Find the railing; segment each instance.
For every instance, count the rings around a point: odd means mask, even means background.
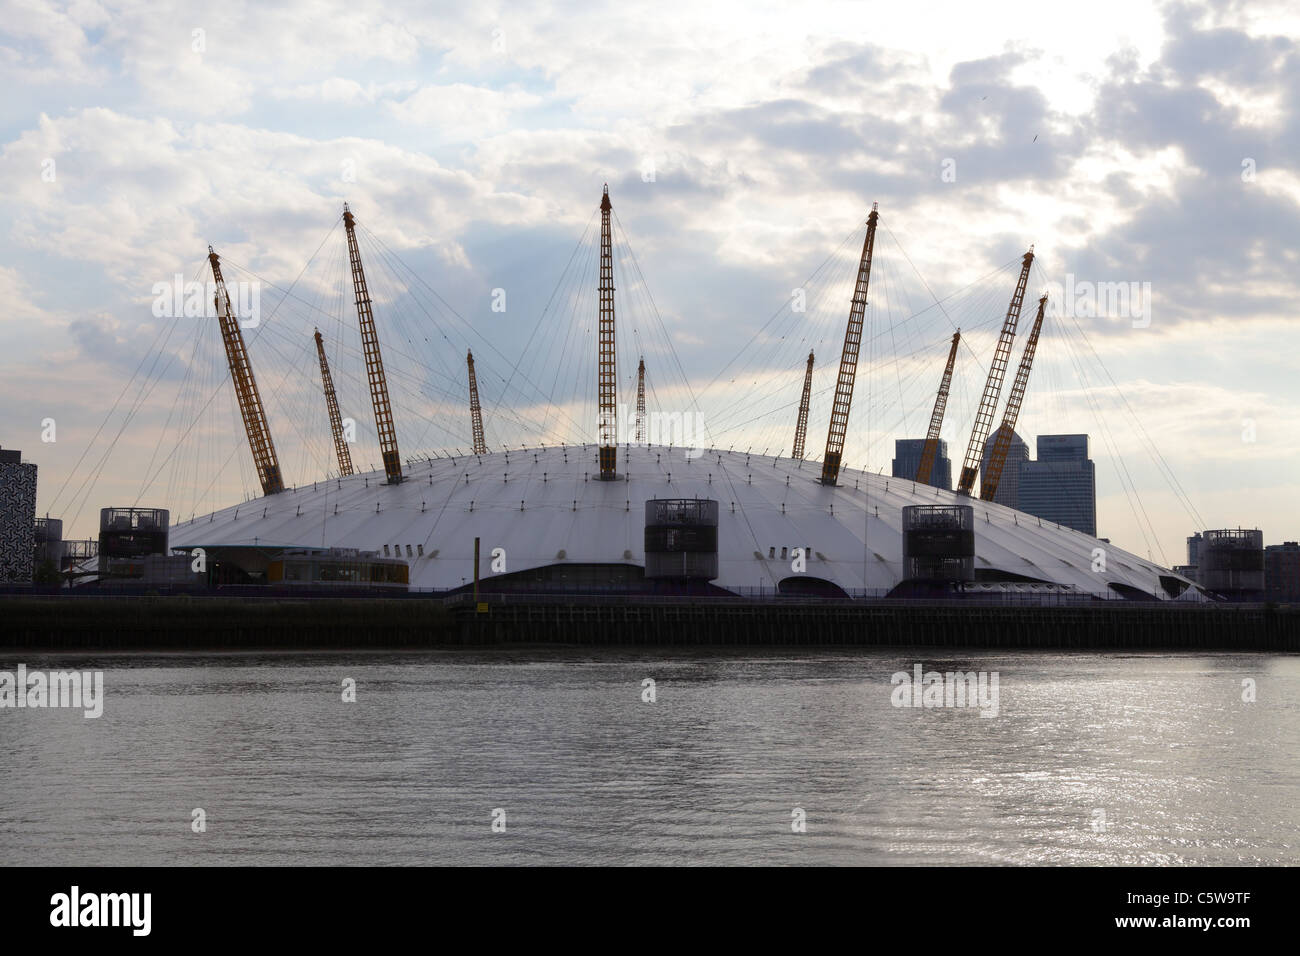
[[[894,608],[901,607],[1015,607],[1032,608],[1055,607],[1093,608],[1097,607],[1202,610],[1232,608],[1264,608],[1270,605],[1264,602],[1214,602],[1134,601],[1101,594],[988,594],[960,595],[952,597],[890,598],[881,592],[865,592],[851,595],[847,598],[810,595],[777,594],[767,591],[760,597],[740,595],[663,595],[596,593],[481,593],[478,600],[489,605],[556,605],[585,604],[607,606],[623,604],[635,605],[783,606],[852,607],[874,606]],[[442,602],[449,608],[474,605],[474,595],[462,592],[446,596]]]
[[[1300,606],[1300,600],[1209,602],[1151,601],[1125,600],[1110,593],[959,593],[952,596],[888,597],[888,591],[877,589],[853,589],[847,597],[810,594],[782,594],[771,589],[737,589],[732,593],[690,593],[650,594],[612,589],[602,591],[587,588],[561,592],[481,592],[477,601],[493,605],[658,605],[863,607],[868,605],[886,607],[1075,607],[1152,608],[1200,610],[1288,608]],[[394,590],[359,588],[274,588],[262,585],[237,585],[207,588],[132,583],[103,587],[2,586],[0,596],[49,597],[70,600],[108,600],[125,598],[188,597],[196,601],[230,599],[276,602],[312,600],[435,600],[452,609],[475,604],[473,591],[460,589],[424,589]]]

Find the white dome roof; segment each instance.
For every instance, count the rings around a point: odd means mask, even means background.
[[[719,588],[771,590],[791,576],[792,549],[811,548],[804,577],[826,580],[849,592],[890,590],[903,579],[901,508],[917,504],[972,504],[975,510],[975,569],[1043,580],[1084,592],[1115,596],[1114,583],[1164,599],[1160,577],[1187,579],[1097,539],[996,504],[899,479],[844,468],[837,488],[820,484],[821,463],[713,450],[689,452],[665,446],[618,446],[618,481],[599,481],[596,445],[528,449],[414,462],[406,467],[404,483],[387,485],[382,471],[328,480],[251,501],[171,526],[170,547],[353,548],[384,553],[385,546],[409,562],[412,589],[453,589],[472,579],[474,538],[481,538],[481,573],[488,578],[492,550],[504,548],[507,574],[557,564],[644,564],[644,501],[665,498],[709,498],[719,501]],[[1097,548],[1104,550],[1105,570],[1092,571]]]

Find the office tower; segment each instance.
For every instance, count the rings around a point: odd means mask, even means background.
[[[1029,447],[1018,434],[1012,431],[1006,460],[993,498],[993,502],[1019,510],[1020,465],[1030,459]],[[980,472],[981,482],[988,471],[988,465],[992,450],[1000,433],[1005,426],[999,426],[989,437],[985,445]]]
[[[1037,440],[1037,460],[1022,462],[1020,467],[1019,510],[1090,535],[1096,535],[1096,507],[1095,464],[1089,457],[1089,442],[1086,434],[1040,435]]]
[[[895,443],[895,456],[893,460],[891,473],[894,477],[915,480],[925,444],[925,439],[897,439]],[[948,456],[947,442],[941,439],[938,443],[938,448],[928,484],[946,490],[952,490],[951,469],[951,461]]]

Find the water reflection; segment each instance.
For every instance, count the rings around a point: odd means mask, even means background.
[[[586,650],[184,657],[123,656],[25,660],[30,669],[105,669],[105,716],[87,721],[77,711],[0,711],[0,859],[13,864],[286,863],[768,863],[1001,864],[1294,863],[1300,861],[1300,660],[1280,657],[988,653],[936,659],[898,649],[805,654]],[[921,662],[927,670],[999,672],[1000,716],[985,720],[973,709],[892,707],[890,676]],[[194,807],[207,811],[207,833],[190,832]],[[806,810],[807,833],[791,832],[792,809]],[[342,702],[341,681],[357,680],[357,703]],[[506,810],[506,834],[491,831],[492,809]],[[1242,702],[1242,679],[1255,680],[1257,701]],[[656,681],[656,702],[641,701],[645,678]]]

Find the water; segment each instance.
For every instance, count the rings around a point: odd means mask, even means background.
[[[1300,862],[1300,658],[1225,654],[971,653],[955,659],[892,649],[835,652],[449,651],[403,654],[40,657],[0,659],[0,670],[91,667],[105,670],[106,709],[97,721],[68,710],[0,710],[0,860],[4,864],[438,864],[543,863],[752,864],[1247,864]],[[982,719],[976,710],[894,708],[889,675],[919,662],[929,669],[998,671],[1000,716]],[[357,703],[342,703],[341,681],[357,680]],[[206,811],[207,832],[190,830],[194,807]],[[644,678],[656,680],[656,703],[641,702]],[[791,832],[795,807],[806,811],[807,832]],[[1242,702],[1242,680],[1256,681],[1257,702]],[[491,830],[495,808],[505,810],[505,833]]]

